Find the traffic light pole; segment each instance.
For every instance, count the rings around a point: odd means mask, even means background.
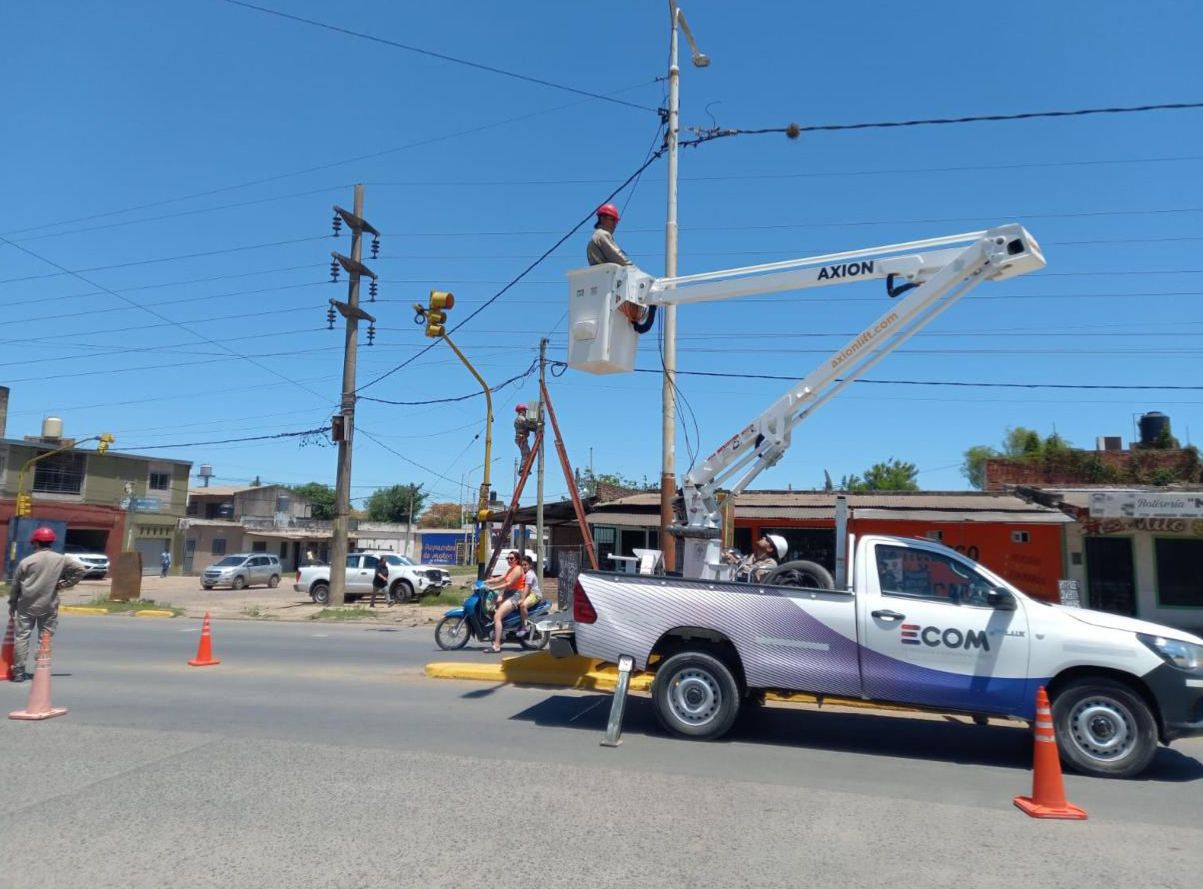
[[[331,552],[329,605],[340,607],[345,601],[349,522],[357,359],[358,326],[359,320],[375,320],[359,307],[359,280],[364,274],[374,279],[375,275],[361,263],[363,231],[378,234],[363,218],[364,186],[358,183],[354,189],[353,212],[349,214],[337,207],[335,211],[352,230],[352,246],[350,259],[334,253],[334,259],[348,271],[348,297],[346,305],[331,299],[332,304],[344,317],[346,322],[342,385],[339,411],[331,427],[338,447],[335,495],[335,511]]]
[[[454,295],[449,292],[431,290],[428,307],[414,303],[415,323],[425,324],[425,336],[435,339],[443,339],[483,388],[486,404],[485,453],[475,526],[477,534],[476,554],[477,560],[477,580],[483,580],[489,558],[491,539],[488,522],[493,418],[491,391],[487,383],[447,334],[445,327],[447,311],[454,306]]]

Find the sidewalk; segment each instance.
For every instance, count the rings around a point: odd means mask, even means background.
[[[237,591],[224,588],[204,590],[196,576],[142,577],[141,598],[183,609],[187,618],[202,618],[207,612],[215,619],[311,620],[324,608],[313,603],[308,596],[292,589],[293,577],[282,578],[279,588],[254,587]],[[374,611],[378,622],[404,626],[422,626],[436,622],[451,605],[408,605],[386,606],[379,597]],[[76,586],[61,593],[62,605],[85,605],[93,599],[109,596],[110,580],[83,580]],[[349,606],[367,605],[368,598],[354,600]],[[449,590],[466,592],[467,588],[453,585]]]

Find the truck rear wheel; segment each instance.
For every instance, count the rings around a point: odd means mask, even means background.
[[[740,693],[738,685],[729,668],[718,657],[699,651],[684,651],[669,658],[658,667],[653,685],[653,698],[658,719],[665,728],[676,734],[697,739],[716,739],[727,732],[737,717],[740,707]]]
[[[818,589],[835,589],[834,579],[829,571],[819,564],[810,561],[794,560],[779,565],[768,577],[765,582],[770,585],[785,586]]]
[[[1076,771],[1100,777],[1128,778],[1137,776],[1147,768],[1157,751],[1158,741],[1156,721],[1146,702],[1134,691],[1120,682],[1101,677],[1089,677],[1074,681],[1058,691],[1052,709],[1057,745],[1063,760]]]
[[[314,603],[322,605],[327,605],[330,600],[330,592],[329,585],[324,582],[317,582],[311,588],[311,597]]]

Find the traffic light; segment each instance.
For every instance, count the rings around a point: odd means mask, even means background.
[[[426,313],[426,336],[433,338],[443,337],[445,333],[444,326],[447,316],[447,311],[454,306],[454,294],[447,292],[432,290],[429,297],[429,304]]]
[[[20,517],[30,516],[32,510],[32,500],[31,495],[23,493],[18,493],[16,500],[15,510],[15,514]]]
[[[106,453],[110,446],[115,441],[115,437],[111,433],[107,433],[100,434],[97,449],[98,453],[102,454]]]

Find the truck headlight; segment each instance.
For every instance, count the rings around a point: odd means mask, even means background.
[[[1170,639],[1164,637],[1144,634],[1137,634],[1140,641],[1170,664],[1184,670],[1197,671],[1203,670],[1203,646],[1185,641]]]

